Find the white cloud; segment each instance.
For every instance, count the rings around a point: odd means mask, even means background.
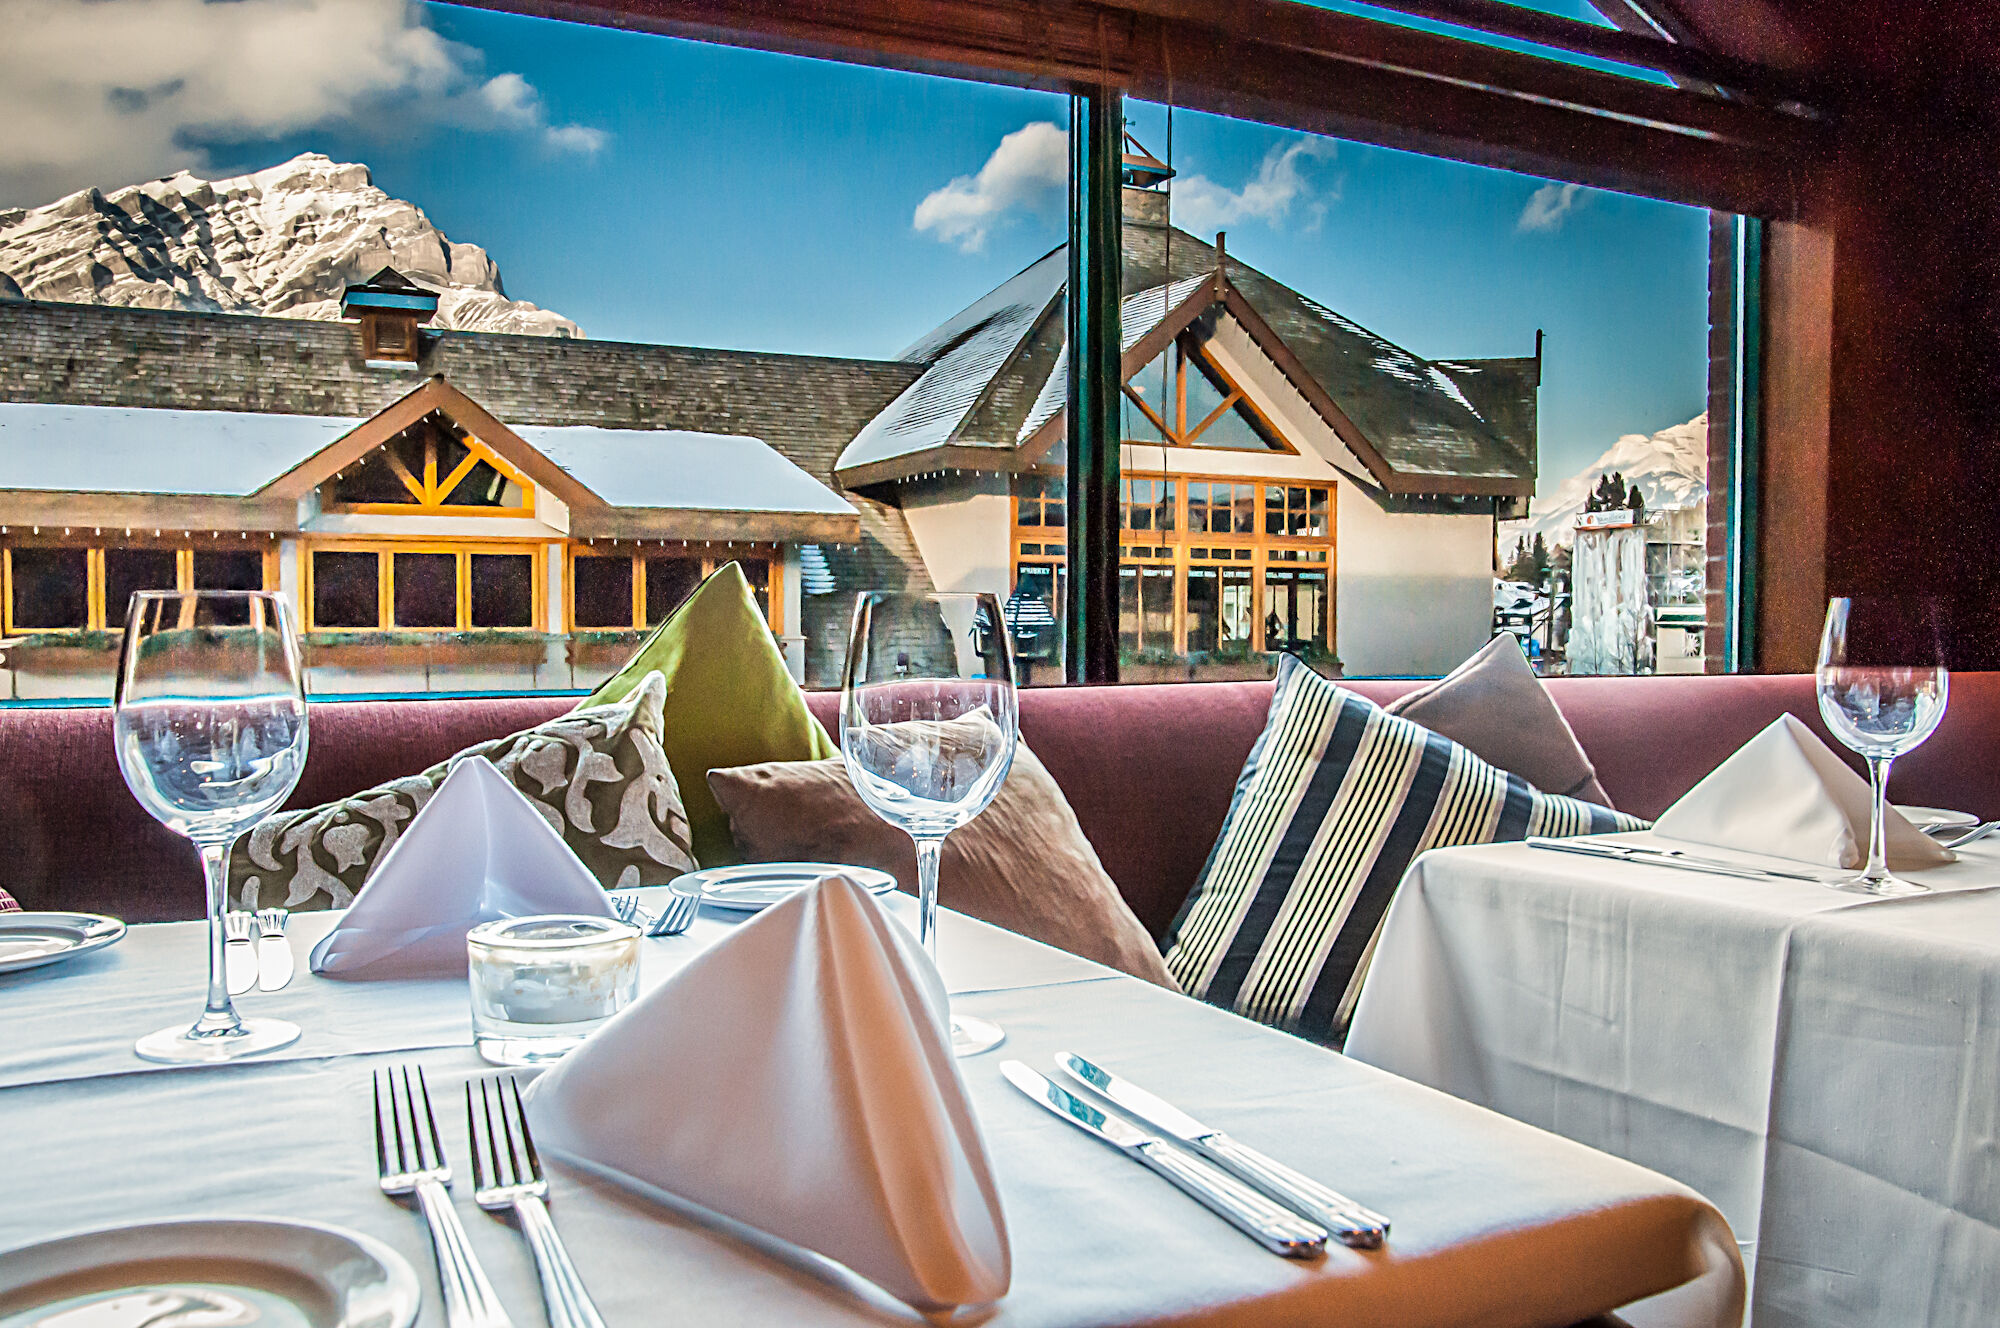
[[[1010,212],[1043,210],[1066,195],[1068,175],[1067,134],[1053,122],[1033,122],[1005,136],[976,175],[961,175],[927,195],[917,206],[912,222],[917,230],[968,252],[981,251],[990,232],[1008,219]]]
[[[1304,216],[1301,229],[1310,232],[1319,226],[1331,201],[1337,197],[1337,189],[1315,192],[1302,167],[1305,162],[1330,160],[1337,150],[1333,140],[1303,135],[1286,144],[1275,144],[1262,159],[1253,178],[1236,191],[1196,174],[1171,185],[1175,221],[1198,235],[1206,235],[1242,221],[1258,220],[1276,229],[1288,221],[1296,204]]]
[[[253,140],[341,122],[406,136],[414,125],[523,134],[553,151],[591,153],[605,143],[604,131],[573,125],[551,125],[539,92],[517,73],[484,76],[481,52],[439,36],[414,0],[94,0],[0,0],[0,160],[0,204],[37,204],[90,184],[111,187],[209,164],[201,144]]]
[[[1569,214],[1584,203],[1587,197],[1579,185],[1548,182],[1539,187],[1531,196],[1517,220],[1517,232],[1552,232],[1560,229]]]

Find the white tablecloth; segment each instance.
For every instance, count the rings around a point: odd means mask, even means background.
[[[1642,1322],[1721,1328],[1739,1312],[1743,1277],[1728,1230],[1708,1204],[1673,1182],[1212,1009],[964,918],[947,917],[945,967],[957,1004],[1006,1028],[1004,1050],[966,1062],[967,1080],[992,1149],[1015,1250],[1014,1290],[982,1321],[996,1325],[1200,1324],[1557,1325],[1679,1283],[1631,1312]],[[367,1085],[372,1068],[411,1058],[422,1064],[445,1112],[447,1150],[464,1146],[448,1114],[465,1078],[485,1068],[470,1051],[463,982],[338,983],[303,975],[288,992],[242,998],[246,1012],[286,1014],[306,1027],[301,1043],[269,1060],[221,1068],[148,1068],[129,1054],[132,1037],[198,1005],[199,926],[144,927],[95,959],[0,981],[0,1129],[7,1141],[9,1201],[0,1205],[0,1249],[92,1226],[195,1213],[309,1217],[369,1232],[403,1252],[435,1288],[421,1220],[376,1192]],[[1392,1215],[1391,1248],[1299,1264],[1270,1256],[1130,1162],[1050,1117],[999,1078],[1001,1055],[1043,1066],[1063,1047],[1089,1052],[1235,1133]],[[666,1321],[708,1325],[865,1324],[917,1319],[591,1177],[557,1169],[551,1206],[612,1328]],[[541,1322],[530,1263],[518,1236],[459,1198],[476,1247],[523,1328]],[[646,943],[643,981],[655,982],[727,925],[707,919],[695,937]],[[320,920],[294,919],[301,950]],[[432,1290],[424,1323],[442,1323]]]
[[[1759,1328],[1923,1328],[2000,1323],[2000,888],[2000,850],[1989,840],[1923,878],[1938,894],[1880,901],[1807,884],[1711,876],[1502,845],[1428,853],[1415,863],[1387,917],[1347,1045],[1348,1055],[1674,1176],[1715,1200],[1739,1236],[1752,1265],[1752,1318]]]

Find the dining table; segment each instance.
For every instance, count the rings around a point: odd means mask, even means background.
[[[1384,920],[1345,1048],[1356,1059],[1675,1177],[1714,1200],[1742,1242],[1750,1279],[1750,1320],[1760,1328],[1939,1328],[2000,1323],[2000,844],[1989,838],[1959,849],[1957,862],[1909,875],[1928,892],[1883,898],[1828,888],[1848,872],[1635,833],[1593,841],[1696,853],[1737,867],[1738,875],[1505,844],[1431,851],[1414,862]],[[1759,875],[1767,867],[1821,879]]]
[[[997,1303],[960,1312],[962,1322],[1003,1326],[1351,1324],[1504,1328],[1596,1321],[1720,1328],[1740,1322],[1745,1282],[1736,1242],[1716,1208],[1680,1182],[1080,958],[944,909],[938,958],[954,1007],[998,1023],[1007,1035],[1000,1050],[957,1062],[989,1148],[1012,1243],[1012,1286]],[[0,977],[0,1131],[9,1186],[0,1210],[0,1251],[74,1231],[177,1217],[301,1218],[360,1231],[403,1255],[424,1280],[420,1325],[444,1323],[424,1222],[378,1191],[370,1098],[372,1072],[397,1063],[420,1066],[440,1104],[447,1158],[462,1166],[466,1141],[450,1110],[470,1078],[493,1072],[474,1054],[465,979],[333,980],[304,971],[285,989],[239,996],[242,1010],[292,1020],[305,1030],[296,1044],[252,1060],[210,1067],[153,1065],[132,1054],[134,1038],[199,1008],[206,942],[204,923],[135,925],[120,942],[66,963]],[[699,1214],[664,1205],[595,1171],[548,1158],[551,1214],[608,1325],[918,1324],[924,1316],[813,1260],[745,1241]],[[1011,1056],[1049,1074],[1060,1050],[1079,1052],[1390,1218],[1382,1249],[1329,1248],[1308,1261],[1275,1257],[1123,1155],[1060,1121],[1008,1084],[998,1065]],[[474,1207],[464,1186],[455,1203],[499,1295],[522,1328],[544,1322],[528,1251],[517,1232]],[[706,905],[687,933],[642,942],[641,989],[654,987],[743,922]],[[339,915],[299,912],[288,923],[290,941],[303,956]],[[713,1057],[673,1068],[692,1077],[728,1075],[730,1048],[717,1045]],[[915,901],[894,895],[888,907],[912,921]],[[765,1144],[747,1127],[740,1148]]]

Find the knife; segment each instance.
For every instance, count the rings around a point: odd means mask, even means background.
[[[232,996],[247,992],[257,985],[258,969],[257,956],[251,940],[255,916],[250,912],[233,910],[224,914],[225,945],[224,950],[224,982],[227,993]]]
[[[288,985],[295,973],[295,960],[284,933],[289,913],[283,908],[259,909],[257,916],[259,926],[257,987],[263,991],[276,991]]]
[[[1321,1256],[1328,1233],[1226,1174],[1078,1098],[1017,1060],[1003,1061],[999,1069],[1015,1087],[1053,1113],[1153,1170],[1272,1252],[1294,1259]]]
[[[1610,860],[1642,863],[1670,868],[1749,879],[1781,878],[1825,885],[1826,881],[1816,875],[1779,869],[1753,866],[1690,854],[1683,851],[1628,845],[1598,844],[1572,840],[1530,836],[1525,842],[1528,847],[1576,854]]]
[[[1153,1128],[1158,1129],[1288,1208],[1322,1225],[1343,1244],[1353,1248],[1375,1248],[1381,1246],[1389,1230],[1388,1220],[1312,1179],[1206,1125],[1153,1094],[1070,1052],[1057,1052],[1055,1059],[1059,1068]]]

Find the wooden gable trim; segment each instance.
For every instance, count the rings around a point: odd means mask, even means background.
[[[1120,357],[1120,388],[1159,355],[1184,331],[1219,300],[1225,281],[1219,268],[1212,279],[1199,286]],[[1066,406],[1050,417],[1017,450],[1019,467],[1035,464],[1066,431]]]
[[[436,375],[307,460],[264,486],[253,498],[300,501],[330,479],[435,411],[443,414],[471,432],[490,451],[575,510],[608,507],[604,500],[538,451],[469,396]]]

